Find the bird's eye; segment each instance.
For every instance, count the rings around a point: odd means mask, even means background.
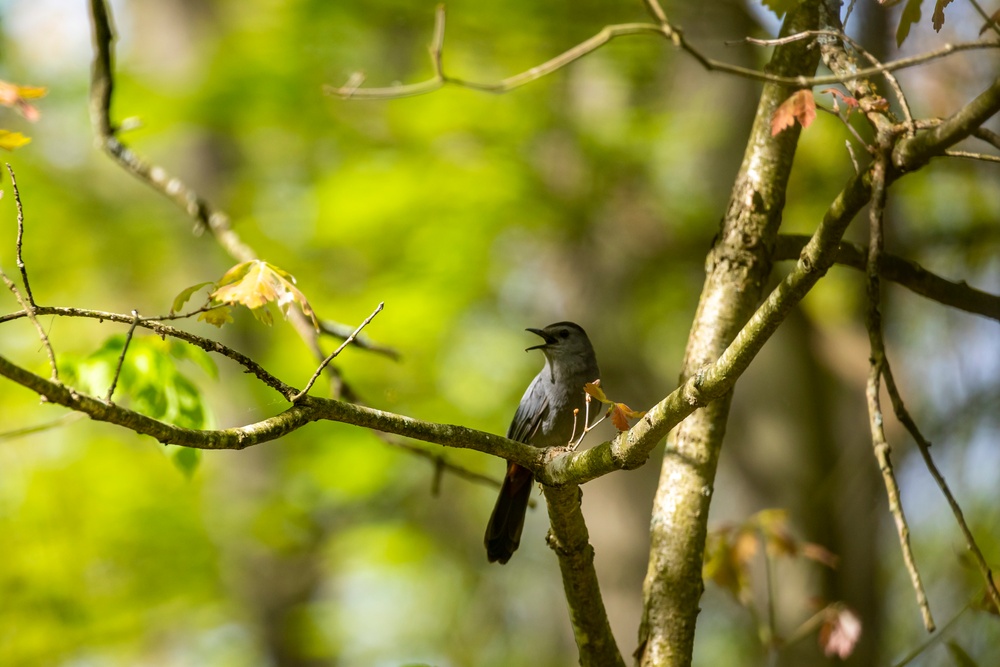
[[[564,329],[562,330],[561,330],[559,336],[563,339],[567,339],[569,336],[569,331],[565,329]]]

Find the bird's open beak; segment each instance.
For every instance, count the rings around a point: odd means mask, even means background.
[[[525,352],[536,349],[543,349],[555,342],[555,338],[540,329],[528,328],[525,330],[540,336],[545,341],[544,343],[534,346],[526,348]]]

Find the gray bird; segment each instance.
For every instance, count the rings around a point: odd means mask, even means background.
[[[543,344],[530,347],[525,351],[541,349],[545,357],[545,365],[525,391],[507,432],[508,438],[541,448],[567,445],[574,434],[574,421],[576,421],[576,438],[581,435],[584,427],[585,403],[584,385],[599,378],[600,373],[593,348],[584,330],[573,322],[559,322],[540,329],[526,329],[544,339]],[[484,541],[489,562],[506,563],[518,547],[533,482],[533,472],[509,461],[506,475],[487,527]],[[574,409],[579,409],[578,417],[574,418]]]

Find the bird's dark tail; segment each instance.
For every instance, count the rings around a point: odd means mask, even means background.
[[[531,471],[514,463],[510,463],[487,527],[484,541],[489,562],[506,563],[519,545],[527,507],[533,484],[533,475]]]

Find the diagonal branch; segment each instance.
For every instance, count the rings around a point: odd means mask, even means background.
[[[91,75],[90,109],[91,123],[99,147],[127,172],[175,203],[195,222],[199,230],[209,230],[223,249],[239,263],[259,258],[259,254],[243,240],[232,227],[228,215],[212,205],[187,184],[158,165],[152,164],[119,139],[117,127],[112,123],[110,113],[114,87],[113,50],[115,36],[111,26],[111,14],[106,0],[90,0],[90,11],[94,52]],[[292,311],[288,317],[298,333],[319,360],[325,356],[319,344],[317,333],[309,319],[297,311]],[[367,344],[360,347],[381,353],[383,349],[376,345]],[[339,330],[341,326],[329,323],[323,331]]]
[[[557,71],[597,50],[618,37],[638,35],[654,35],[663,37],[692,57],[708,71],[718,71],[758,81],[802,88],[826,84],[843,83],[852,79],[888,74],[894,71],[916,66],[963,51],[1000,48],[996,42],[984,41],[950,44],[936,50],[886,63],[876,63],[871,67],[857,70],[850,73],[821,76],[784,76],[734,65],[708,57],[686,40],[681,30],[668,22],[662,9],[655,0],[645,0],[648,9],[658,23],[627,23],[606,25],[598,33],[543,63],[494,83],[477,82],[447,75],[442,68],[442,50],[444,34],[444,10],[442,4],[436,9],[434,34],[429,49],[433,73],[430,79],[417,83],[384,87],[361,88],[364,78],[360,73],[353,74],[345,84],[339,87],[323,86],[325,94],[354,99],[396,99],[427,94],[438,90],[448,84],[491,93],[505,93]],[[802,39],[802,33],[785,39]]]
[[[915,262],[887,253],[879,253],[878,269],[880,277],[898,284],[920,295],[945,305],[1000,321],[1000,295],[996,295],[971,287],[964,282],[953,282],[927,270]],[[837,249],[834,261],[838,264],[864,271],[866,267],[867,248],[843,240]],[[775,260],[788,260],[797,258],[809,240],[807,235],[779,235],[773,256]]]

